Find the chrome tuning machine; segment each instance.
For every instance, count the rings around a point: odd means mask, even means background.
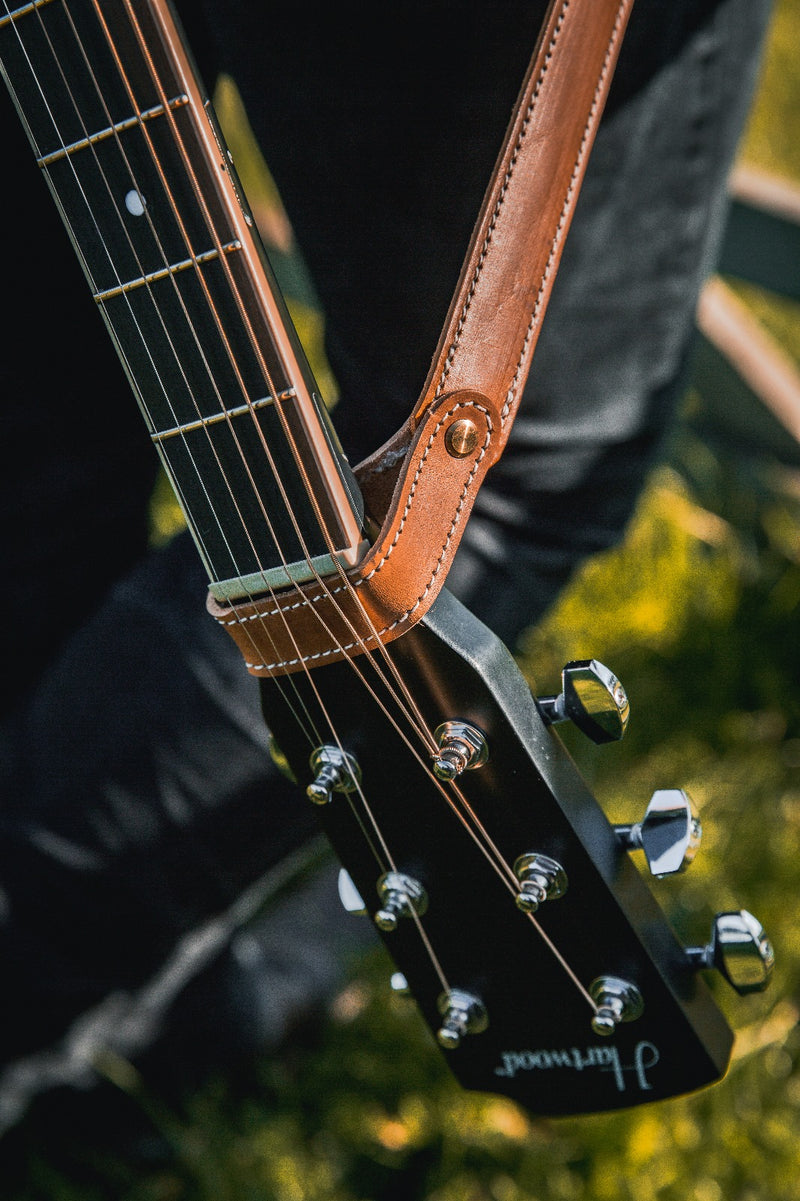
[[[629,825],[615,825],[614,829],[619,844],[627,850],[643,850],[651,874],[659,879],[685,870],[693,860],[701,841],[702,827],[693,802],[685,791],[677,789],[655,790],[640,822]]]
[[[427,911],[428,898],[425,888],[415,879],[403,873],[391,871],[381,876],[377,885],[381,906],[374,918],[376,925],[385,932],[390,932],[396,929],[400,918],[423,914]]]
[[[472,994],[460,989],[452,989],[441,994],[438,1000],[438,1009],[444,1020],[436,1035],[438,1043],[446,1050],[454,1050],[459,1046],[465,1035],[481,1033],[488,1027],[488,1015],[482,1002]]]
[[[474,770],[486,763],[489,754],[487,741],[482,731],[465,721],[454,720],[440,724],[434,732],[434,738],[439,749],[432,762],[433,773],[442,781],[449,782],[455,779],[466,770]]]
[[[568,883],[566,872],[559,862],[538,852],[528,852],[518,857],[514,864],[514,871],[520,885],[516,898],[516,905],[523,913],[535,913],[543,902],[560,898],[567,891]]]
[[[333,798],[333,792],[349,793],[357,790],[361,781],[361,772],[358,764],[352,755],[333,745],[321,745],[312,752],[309,762],[314,777],[306,789],[306,794],[313,803],[320,805],[328,804]]]
[[[569,720],[596,744],[620,740],[624,734],[629,720],[630,706],[626,691],[615,675],[599,661],[593,659],[568,662],[562,670],[562,691],[557,695],[536,698],[537,707],[546,724],[555,724]]]
[[[696,969],[717,969],[740,996],[762,991],[768,986],[774,964],[774,950],[761,925],[753,915],[743,910],[718,913],[713,920],[711,939],[706,946],[685,948],[689,965]]]

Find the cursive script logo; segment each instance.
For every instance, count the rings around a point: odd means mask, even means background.
[[[623,1093],[626,1088],[626,1074],[632,1075],[640,1091],[647,1091],[653,1087],[647,1077],[647,1071],[658,1063],[660,1056],[657,1047],[649,1041],[641,1041],[635,1045],[632,1064],[623,1064],[616,1045],[594,1045],[581,1049],[574,1047],[558,1050],[546,1049],[502,1052],[502,1066],[495,1067],[495,1075],[512,1078],[521,1071],[569,1070],[579,1072],[590,1069],[613,1073],[617,1089]]]

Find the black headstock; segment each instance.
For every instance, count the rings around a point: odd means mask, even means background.
[[[722,914],[709,947],[686,950],[679,942],[628,851],[640,847],[662,867],[660,840],[670,844],[669,871],[689,863],[700,831],[685,795],[674,789],[656,793],[642,824],[612,827],[551,726],[556,697],[537,704],[504,644],[445,592],[424,620],[380,655],[318,669],[309,676],[262,683],[265,718],[302,786],[317,803],[323,826],[457,1077],[466,1088],[506,1094],[536,1113],[552,1115],[602,1111],[686,1093],[716,1081],[726,1071],[733,1037],[698,969],[717,966],[743,991],[766,984],[772,957],[759,926],[748,914]],[[579,664],[572,680],[585,683],[597,664]],[[599,676],[613,697],[616,682]]]

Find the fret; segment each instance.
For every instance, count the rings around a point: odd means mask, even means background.
[[[23,17],[30,15],[38,9],[43,7],[48,4],[52,3],[52,0],[31,0],[31,2],[26,4],[15,10],[9,12],[0,17],[0,29],[8,25],[18,21]]]
[[[114,297],[154,283],[189,269],[218,259],[219,253],[215,248],[194,255],[177,263],[170,264],[165,267],[93,295],[97,303],[103,303]],[[237,240],[222,246],[223,253],[228,254],[241,249],[241,243]]]
[[[185,93],[169,100],[167,106],[157,105],[149,109],[120,121],[86,137],[38,158],[37,162],[40,167],[46,167],[64,157],[72,155],[110,137],[117,135],[153,119],[165,115],[166,111],[173,111],[189,103],[189,98]]]
[[[125,281],[138,281],[190,259],[218,244],[229,246],[238,240],[226,214],[220,212],[213,177],[199,177],[206,205],[201,207],[187,174],[184,157],[173,136],[171,124],[150,124],[147,135],[139,123],[112,137],[97,143],[77,157],[61,157],[46,168],[48,180],[64,211],[83,254],[94,293],[103,294],[125,287]],[[173,117],[180,134],[190,147],[196,140],[188,111],[179,108]]]
[[[195,269],[160,276],[145,287],[116,292],[102,303],[101,310],[123,353],[148,415],[151,432],[185,425],[264,396],[279,393],[291,385],[269,339],[264,338],[258,352],[242,327],[238,307],[229,287],[228,277],[218,257],[211,257]]]
[[[180,482],[181,493],[191,510],[191,526],[217,580],[227,580],[263,572],[283,562],[297,562],[326,555],[328,549],[313,512],[300,471],[287,451],[284,433],[275,406],[264,405],[252,418],[239,423],[234,431],[226,420],[209,426],[202,424],[189,434],[156,444],[168,475]],[[285,495],[304,538],[304,546],[292,523],[285,522]],[[271,447],[278,475],[265,457],[264,443]]]
[[[39,156],[55,149],[86,139],[90,132],[112,126],[132,116],[132,107],[142,113],[162,104],[163,98],[153,81],[134,33],[118,0],[103,5],[105,15],[117,26],[117,48],[135,92],[134,106],[92,5],[82,3],[33,5],[16,13],[30,12],[31,18],[10,20],[0,27],[0,55]],[[173,74],[164,78],[166,96],[175,96],[185,91]]]
[[[212,116],[186,58],[179,52],[177,30],[159,32],[159,23],[170,21],[168,10],[147,0],[104,0],[99,13],[89,0],[70,0],[69,5],[32,0],[0,20],[0,60],[38,161],[76,246],[96,304],[114,341],[155,446],[179,496],[191,530],[212,580],[262,581],[285,563],[328,559],[328,531],[349,562],[361,540],[361,501],[270,270],[257,241]],[[139,43],[139,22],[148,49]]]
[[[289,388],[279,393],[277,397],[269,396],[263,397],[207,417],[201,417],[194,421],[179,425],[166,430],[151,433],[151,438],[155,443],[163,442],[173,437],[190,433],[198,429],[209,427],[221,422],[247,414],[251,414],[266,406],[272,406],[278,402],[297,398],[297,392],[296,388]]]

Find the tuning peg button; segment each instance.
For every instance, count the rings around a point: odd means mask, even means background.
[[[767,987],[774,965],[774,950],[761,925],[753,915],[743,910],[719,913],[713,921],[711,941],[704,947],[691,947],[686,949],[686,956],[691,966],[698,969],[716,968],[740,995],[763,991]]]
[[[338,891],[340,900],[345,911],[356,916],[363,916],[367,915],[368,910],[350,875],[345,868],[341,868],[338,875]]]
[[[619,843],[628,850],[643,849],[651,874],[659,878],[683,871],[693,861],[702,837],[702,827],[692,800],[684,790],[666,789],[654,792],[641,822],[630,825],[616,825],[614,829]]]
[[[594,742],[598,744],[621,739],[625,733],[630,713],[630,706],[626,691],[615,675],[603,664],[594,659],[568,662],[562,670],[562,692],[556,696],[538,697],[535,702],[547,725],[569,720]]]

